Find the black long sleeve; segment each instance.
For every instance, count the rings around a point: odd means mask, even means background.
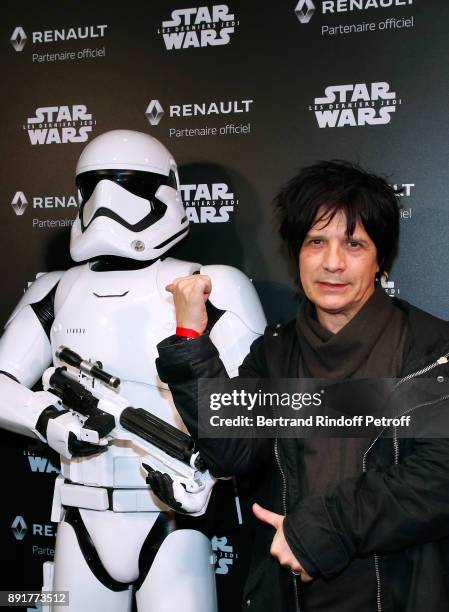
[[[190,434],[196,442],[199,452],[213,474],[217,476],[237,476],[249,473],[256,468],[271,455],[271,443],[269,439],[250,438],[214,439],[198,438],[198,380],[202,378],[213,378],[219,380],[228,377],[225,367],[219,357],[219,353],[206,333],[198,338],[179,343],[176,336],[171,336],[158,344],[159,357],[156,363],[160,379],[168,384],[176,406]],[[262,378],[267,376],[267,367],[264,353],[263,336],[254,341],[247,356],[239,369],[239,378]]]

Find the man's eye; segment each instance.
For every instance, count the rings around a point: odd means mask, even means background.
[[[351,248],[356,248],[360,246],[360,243],[356,241],[349,241],[348,244]]]
[[[321,245],[322,241],[321,239],[311,239],[309,242],[309,244],[314,245]]]

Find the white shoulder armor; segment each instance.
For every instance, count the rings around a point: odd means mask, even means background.
[[[230,377],[236,376],[240,365],[247,354],[253,341],[262,334],[266,326],[266,319],[256,291],[247,276],[237,269],[229,266],[221,265],[207,265],[201,267],[200,273],[211,277],[212,290],[209,300],[213,306],[224,312],[213,326],[210,332],[210,337],[219,352],[222,361]]]
[[[5,327],[7,327],[26,306],[36,303],[43,299],[53,288],[60,280],[64,273],[61,271],[53,271],[41,275],[33,282],[22,297],[6,323]]]
[[[39,379],[45,369],[51,362],[52,358],[51,345],[44,328],[33,310],[32,305],[38,303],[48,295],[57,284],[64,273],[59,271],[40,275],[31,285],[22,297],[6,324],[4,333],[0,339],[0,370],[7,372],[27,387],[31,388]]]
[[[252,283],[244,273],[236,268],[224,265],[207,265],[201,267],[200,273],[210,277],[212,284],[212,292],[210,298],[211,303],[219,309],[231,312],[242,320],[248,328],[258,335],[262,334],[266,326],[266,319],[256,291]]]

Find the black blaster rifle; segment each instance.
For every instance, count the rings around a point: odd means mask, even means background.
[[[67,347],[61,345],[56,351],[56,359],[64,365],[47,369],[43,377],[44,388],[59,397],[66,408],[75,413],[80,419],[82,426],[80,433],[81,440],[95,444],[102,438],[130,440],[146,452],[146,456],[140,459],[152,467],[184,482],[189,492],[196,492],[196,487],[201,487],[201,474],[206,468],[195,448],[193,438],[143,408],[131,407],[126,399],[118,393],[121,379],[104,371],[101,363],[85,360],[79,355]]]

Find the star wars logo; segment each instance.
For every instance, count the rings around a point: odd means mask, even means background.
[[[57,144],[74,143],[86,142],[96,122],[93,119],[92,114],[87,111],[87,107],[82,104],[71,105],[40,107],[36,109],[34,117],[29,117],[23,127],[28,133],[31,145]]]
[[[319,128],[351,127],[388,124],[391,120],[391,115],[402,102],[396,95],[395,91],[390,91],[390,85],[386,82],[374,82],[369,84],[362,83],[338,85],[332,85],[325,88],[325,95],[314,99],[314,105],[309,106],[309,111],[313,109]]]
[[[75,195],[65,196],[40,195],[38,196],[33,196],[31,200],[32,208],[35,209],[44,209],[67,208],[73,207],[77,209],[79,205],[77,197]],[[14,196],[11,202],[11,205],[16,215],[22,216],[30,203],[23,191],[17,191]]]
[[[223,575],[229,573],[230,566],[232,566],[233,562],[237,557],[233,550],[233,547],[227,543],[227,538],[214,536],[211,541],[212,548],[216,556],[216,566],[215,573]]]
[[[45,473],[56,474],[60,473],[60,469],[53,464],[51,460],[47,457],[40,456],[33,453],[29,451],[24,451],[24,454],[27,456],[31,472],[36,473]]]
[[[210,7],[206,6],[172,10],[171,19],[163,21],[158,33],[162,35],[166,49],[171,50],[227,45],[239,22],[235,20],[234,14],[229,12],[229,7],[224,3]]]
[[[233,193],[229,191],[229,186],[224,183],[213,183],[209,184],[185,184],[180,186],[186,211],[186,215],[190,222],[195,223],[225,223],[230,221],[230,214],[234,212],[234,207],[239,202],[235,198]]]

